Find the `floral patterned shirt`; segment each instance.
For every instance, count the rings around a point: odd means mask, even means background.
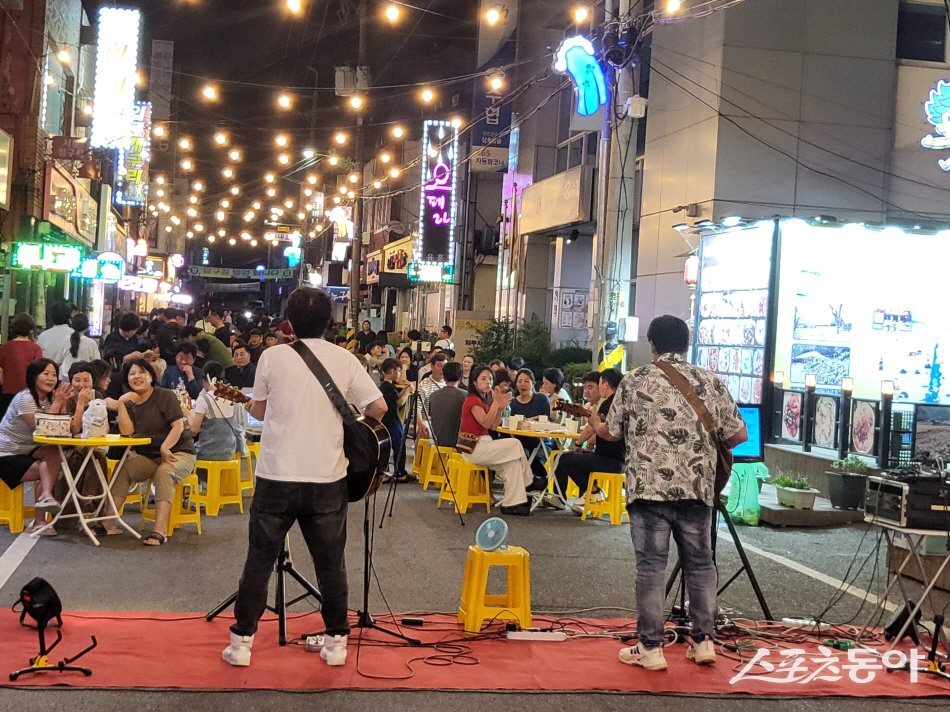
[[[626,475],[628,503],[640,499],[654,501],[695,500],[713,506],[716,462],[716,449],[695,412],[686,399],[656,365],[648,364],[628,373],[621,382],[606,420],[607,429],[615,437],[625,437],[627,445]],[[687,378],[709,410],[718,429],[720,438],[728,440],[745,426],[736,405],[726,388],[713,373],[687,363],[680,354],[663,354],[657,358],[669,362]]]

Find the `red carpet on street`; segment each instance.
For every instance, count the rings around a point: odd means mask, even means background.
[[[64,686],[101,689],[162,688],[197,690],[324,690],[357,689],[492,691],[595,691],[693,694],[700,695],[746,694],[791,697],[839,696],[852,697],[919,697],[950,696],[950,681],[921,673],[914,683],[908,671],[885,672],[874,664],[876,658],[820,648],[817,644],[787,645],[763,651],[757,664],[747,667],[755,652],[745,652],[743,662],[721,656],[715,666],[701,668],[686,660],[684,645],[667,647],[668,671],[650,672],[622,664],[616,659],[621,643],[608,637],[579,637],[560,642],[511,641],[464,634],[451,614],[426,614],[424,627],[401,627],[405,634],[422,639],[423,647],[393,646],[386,635],[371,631],[359,646],[357,632],[350,637],[347,665],[332,669],[300,645],[277,646],[277,623],[271,616],[261,624],[254,646],[251,668],[232,668],[220,659],[220,650],[227,644],[229,615],[207,623],[201,614],[126,612],[80,612],[64,615],[63,640],[49,658],[54,663],[85,648],[94,634],[99,646],[75,664],[91,667],[93,674],[47,672],[8,682],[7,673],[27,665],[37,648],[36,629],[19,626],[16,613],[0,613],[0,675],[5,686]],[[631,620],[562,619],[553,626],[592,634],[631,629]],[[290,639],[322,629],[322,620],[318,614],[298,614],[288,621]],[[552,625],[552,619],[535,618],[537,627]],[[392,618],[382,615],[382,625]]]

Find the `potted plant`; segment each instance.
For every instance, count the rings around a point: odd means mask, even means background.
[[[816,489],[812,488],[808,478],[781,473],[770,479],[769,483],[775,487],[779,504],[787,507],[801,509],[813,509],[816,497],[820,492]]]
[[[834,461],[831,466],[831,470],[827,472],[829,484],[829,498],[832,506],[841,509],[859,509],[863,507],[864,502],[868,467],[862,459],[850,454],[846,459]]]

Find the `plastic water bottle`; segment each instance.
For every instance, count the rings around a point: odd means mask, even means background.
[[[509,404],[504,410],[502,414],[502,427],[509,428],[509,424],[511,415],[511,409]]]

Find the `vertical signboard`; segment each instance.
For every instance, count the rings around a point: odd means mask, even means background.
[[[409,269],[410,280],[419,282],[449,283],[453,282],[455,254],[454,240],[457,200],[458,131],[449,121],[425,120],[423,130],[422,163],[421,171],[422,181],[419,228]]]
[[[0,129],[0,209],[8,210],[10,203],[10,193],[12,180],[13,166],[13,139],[9,134]]]
[[[473,99],[473,123],[471,135],[473,157],[470,163],[470,170],[477,172],[495,172],[507,170],[508,164],[509,133],[512,119],[511,103],[504,101],[506,86],[503,68],[514,64],[516,56],[515,32],[517,27],[518,0],[481,0],[479,12],[478,49],[477,66],[479,71],[487,74],[476,78]],[[498,16],[497,22],[489,23],[489,10],[493,10]]]
[[[128,148],[120,149],[117,153],[115,203],[123,205],[143,205],[147,202],[148,188],[148,174],[150,158],[150,139],[152,106],[150,102],[136,102],[130,140]]]
[[[162,40],[153,40],[151,46],[151,64],[149,80],[149,97],[153,107],[153,119],[157,121],[163,121],[170,118],[170,99],[172,95],[172,77],[174,53],[174,42]]]
[[[91,143],[95,148],[127,148],[130,141],[134,110],[141,17],[139,9],[104,7],[99,10],[98,21],[98,38]]]

